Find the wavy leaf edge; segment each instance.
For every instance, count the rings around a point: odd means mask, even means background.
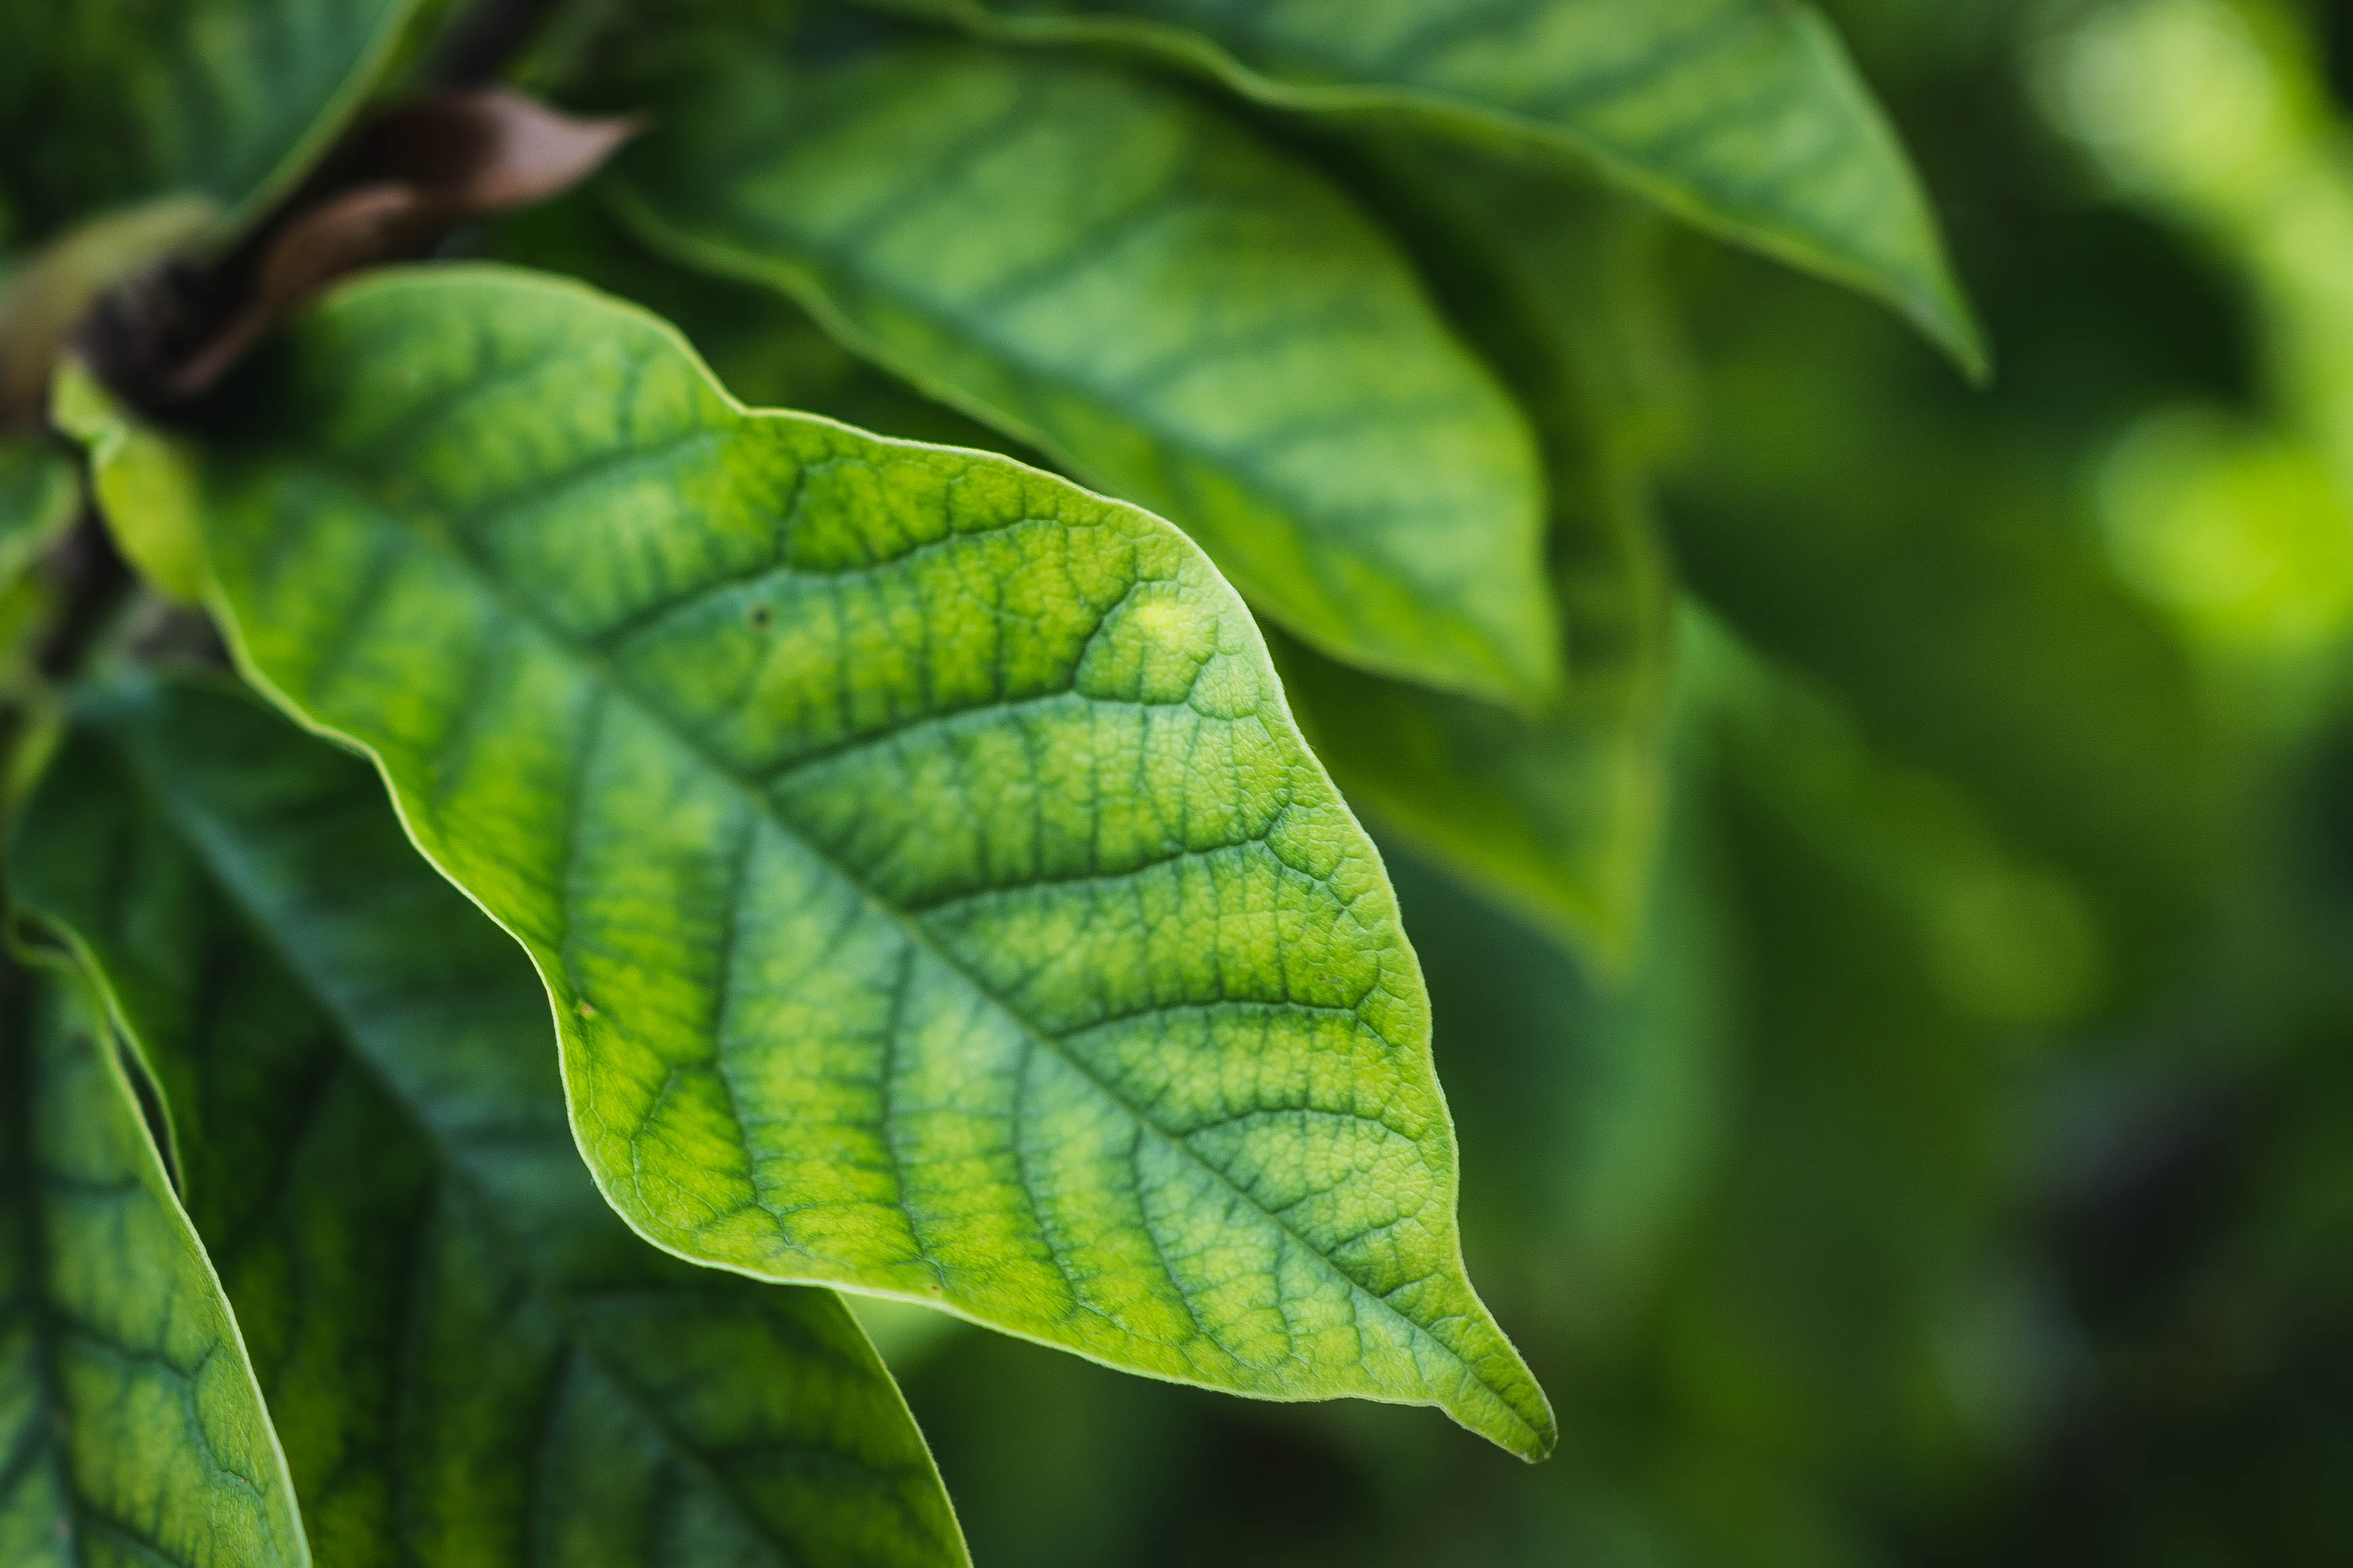
[[[233,1358],[238,1392],[249,1396],[271,1495],[260,1500],[272,1536],[284,1529],[289,1538],[278,1545],[283,1568],[312,1568],[313,1559],[284,1447],[268,1406],[233,1305],[208,1250],[195,1230],[132,1082],[125,1055],[139,1049],[116,1010],[112,994],[90,954],[73,933],[44,917],[36,917],[37,931],[61,944],[51,948],[30,939],[12,910],[3,962],[15,962],[29,978],[64,993],[52,1005],[80,1008],[88,1017],[100,1071],[114,1101],[110,1110],[126,1120],[136,1179],[156,1205],[173,1238],[195,1264],[220,1312],[224,1351]],[[28,1039],[17,1047],[30,1056],[43,1048],[38,1039]],[[138,1064],[151,1085],[154,1081],[142,1056]]]
[[[408,1089],[395,1085],[355,1038],[347,1037],[351,1027],[333,999],[316,993],[314,977],[280,954],[260,911],[238,904],[235,880],[217,863],[218,847],[205,845],[179,814],[182,808],[166,800],[166,790],[135,754],[138,747],[115,730],[121,720],[113,709],[173,698],[173,687],[185,688],[208,700],[231,699],[250,705],[274,721],[293,724],[283,710],[225,672],[174,671],[164,677],[144,671],[127,679],[121,677],[81,696],[71,716],[79,729],[120,762],[132,787],[185,843],[185,848],[224,900],[235,906],[255,933],[251,940],[281,964],[288,978],[333,1020],[339,1033],[333,1049],[397,1106],[408,1123],[405,1134],[430,1147],[449,1173],[443,1180],[468,1190],[470,1201],[485,1198],[478,1176],[465,1170],[465,1160],[447,1146],[447,1131],[433,1126],[410,1098]],[[163,1104],[164,1129],[176,1143],[177,1132],[163,1082],[105,962],[78,925],[58,911],[33,903],[27,910],[43,931],[63,945],[65,955],[45,956],[45,961],[73,971],[75,979],[93,994],[120,1045],[139,1058],[153,1092]],[[931,1481],[937,1488],[946,1526],[947,1568],[971,1568],[971,1558],[954,1505],[942,1482],[930,1445],[908,1406],[896,1376],[883,1360],[864,1323],[846,1309],[840,1314],[914,1440]],[[566,1288],[551,1281],[537,1265],[524,1262],[517,1270],[537,1298],[552,1303],[566,1296]],[[382,784],[381,772],[367,754],[327,735],[303,729],[301,736],[287,737],[301,744],[316,739],[366,763]],[[189,1236],[195,1238],[216,1289],[233,1314],[234,1305],[183,1204],[181,1216]],[[448,884],[453,892],[471,903],[471,897],[420,852],[421,874]],[[289,1496],[292,1495],[290,1467],[273,1426],[271,1434],[281,1467],[288,1469]],[[646,1403],[645,1391],[615,1377],[634,1403]],[[816,1285],[786,1288],[839,1295],[830,1286]],[[396,805],[387,800],[385,808],[398,818]],[[559,1316],[570,1316],[574,1310],[567,1306],[557,1309]],[[402,819],[402,836],[416,847]],[[754,1283],[772,1286],[776,1282],[754,1277]],[[517,952],[517,963],[528,963],[527,953]],[[575,1328],[572,1331],[581,1339],[592,1338]],[[654,1244],[665,1257],[676,1255]]]
[[[724,1268],[765,1282],[816,1285],[849,1295],[915,1304],[1123,1373],[1273,1403],[1306,1403],[1335,1397],[1329,1393],[1242,1390],[1162,1370],[1123,1365],[1109,1356],[988,1319],[930,1294],[819,1278],[800,1279],[693,1255],[654,1233],[616,1191],[609,1174],[586,1156],[581,1095],[575,1092],[573,1048],[582,1048],[577,1024],[530,943],[470,888],[427,847],[383,755],[361,738],[316,718],[259,666],[233,604],[207,563],[201,601],[217,625],[237,671],[257,692],[300,727],[365,758],[382,781],[405,836],[420,855],[529,954],[548,998],[552,1018],[567,1048],[561,1055],[568,1112],[575,1141],[606,1201],[646,1243],[699,1267]],[[332,289],[311,307],[314,311],[363,293],[485,278],[570,296],[653,328],[733,416],[756,421],[812,422],[890,448],[947,453],[1083,490],[1071,480],[998,453],[875,435],[819,414],[748,407],[726,389],[681,331],[643,307],[562,276],[495,263],[415,264],[377,269]],[[1431,1398],[1352,1392],[1341,1396],[1378,1404],[1431,1407],[1530,1463],[1550,1456],[1559,1431],[1548,1397],[1470,1284],[1459,1226],[1451,1228],[1445,1258],[1514,1366],[1533,1410],[1519,1410],[1510,1391],[1479,1379],[1478,1384],[1509,1417],[1504,1432]],[[1262,638],[1239,594],[1189,535],[1134,504],[1084,490],[1103,505],[1161,529],[1203,574],[1249,635],[1250,645],[1287,734],[1351,823],[1363,827],[1301,732]],[[1425,1047],[1422,1063],[1433,1100],[1437,1131],[1451,1152],[1457,1147],[1442,1087]],[[1450,1219],[1459,1208],[1460,1158],[1447,1161],[1443,1196]],[[1387,870],[1368,834],[1363,845],[1386,882]],[[1399,924],[1397,938],[1411,956],[1411,941]]]
[[[1954,273],[1939,224],[1906,153],[1830,22],[1810,5],[1788,5],[1790,24],[1803,28],[1809,46],[1828,58],[1874,134],[1893,148],[1937,251],[1935,281],[1922,289],[1904,289],[1861,262],[1836,255],[1797,234],[1747,226],[1711,211],[1705,201],[1672,180],[1567,125],[1537,121],[1507,108],[1467,104],[1433,90],[1409,86],[1286,81],[1246,63],[1217,40],[1180,25],[1137,17],[1008,16],[992,9],[982,0],[864,0],[883,12],[955,25],[976,37],[1018,47],[1105,48],[1143,54],[1196,72],[1249,100],[1277,110],[1311,114],[1389,116],[1469,139],[1569,153],[1573,158],[1706,234],[1837,283],[1886,306],[1920,331],[1975,386],[1989,383],[1995,363],[1983,325]]]

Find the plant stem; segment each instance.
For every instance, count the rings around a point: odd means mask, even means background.
[[[51,557],[51,569],[58,574],[65,602],[62,613],[40,647],[37,661],[40,672],[53,682],[63,682],[79,668],[93,641],[135,581],[95,511],[88,509]]]

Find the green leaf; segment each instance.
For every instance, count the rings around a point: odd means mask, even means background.
[[[1624,624],[1594,628],[1593,656],[1573,675],[1571,692],[1534,716],[1368,675],[1275,637],[1282,674],[1308,736],[1354,804],[1588,956],[1613,967],[1631,956],[1664,816],[1665,731],[1672,601],[1642,498],[1621,492],[1597,496],[1572,524],[1611,557],[1566,563],[1556,579],[1565,600],[1578,595],[1636,595],[1602,610]]]
[[[1380,679],[1276,641],[1285,683],[1311,741],[1355,804],[1467,879],[1529,916],[1587,958],[1615,969],[1633,959],[1664,823],[1674,594],[1652,513],[1646,471],[1674,399],[1652,286],[1656,218],[1619,195],[1564,184],[1549,171],[1450,149],[1383,144],[1360,178],[1398,227],[1415,235],[1450,300],[1535,416],[1552,483],[1552,578],[1563,612],[1567,692],[1533,715]]]
[[[938,396],[1047,453],[1088,482],[1176,521],[1260,608],[1335,658],[1432,684],[1521,702],[1557,686],[1552,614],[1539,574],[1543,481],[1525,421],[1435,313],[1402,256],[1334,186],[1214,109],[1161,82],[1073,58],[995,52],[949,40],[889,43],[822,57],[754,36],[723,37],[677,52],[657,91],[657,129],[620,160],[617,200],[649,240],[693,265],[789,290],[845,342]]]
[[[331,296],[236,393],[248,423],[207,456],[201,479],[216,608],[242,659],[293,711],[375,754],[420,847],[530,950],[556,1003],[575,1132],[608,1198],[642,1234],[684,1255],[770,1279],[834,1284],[923,1301],[1125,1368],[1247,1394],[1430,1403],[1521,1454],[1550,1447],[1549,1407],[1463,1277],[1454,1224],[1455,1148],[1428,1052],[1428,1002],[1377,857],[1298,737],[1248,612],[1183,535],[1146,514],[995,456],[879,440],[817,418],[742,411],[660,323],[575,287],[499,268],[382,272]]]
[[[1043,456],[910,387],[841,345],[789,297],[772,288],[710,276],[656,255],[628,231],[596,190],[580,190],[503,219],[491,230],[486,258],[561,273],[642,306],[681,331],[733,397],[748,405],[821,414],[874,433],[930,443],[997,451],[1043,466]]]
[[[69,359],[60,365],[55,380],[51,416],[57,428],[85,444],[92,498],[120,551],[150,586],[172,599],[191,602],[201,596],[204,584],[203,546],[186,455],[179,439],[137,421],[79,360]]]
[[[12,803],[19,760],[38,747],[26,743],[28,697],[43,684],[37,670],[38,649],[53,618],[54,585],[33,566],[70,531],[81,505],[81,482],[69,451],[46,439],[0,435],[0,805]]]
[[[0,976],[0,1559],[15,1568],[81,1568],[103,1564],[183,1568],[307,1568],[310,1560],[285,1468],[230,1308],[170,1184],[112,1045],[61,983],[39,982],[11,965]]]
[[[1862,290],[1895,307],[1975,377],[1988,366],[1981,335],[1946,258],[1935,218],[1902,148],[1830,25],[1814,5],[1775,0],[884,0],[894,8],[956,18],[994,37],[1046,43],[1103,43],[1143,48],[1209,72],[1236,90],[1278,107],[1345,113],[1388,110],[1497,146],[1539,146],[1567,154],[1706,229]]]
[[[80,488],[75,467],[68,453],[47,440],[0,435],[0,592],[15,583],[71,526],[80,502]]]
[[[416,0],[0,0],[0,196],[16,226],[0,244],[33,244],[86,214],[166,194],[207,198],[226,214],[216,232],[227,236],[290,187],[334,138],[392,54]]]
[[[140,683],[92,700],[35,800],[18,847],[20,896],[72,933],[153,1062],[176,1125],[192,1209],[248,1331],[321,1554],[340,1564],[556,1560],[606,1563],[954,1564],[966,1561],[944,1491],[895,1387],[837,1297],[691,1268],[639,1243],[601,1201],[569,1138],[543,988],[512,942],[413,852],[369,768],[225,689]]]

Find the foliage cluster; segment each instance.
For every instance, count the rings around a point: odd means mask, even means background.
[[[2302,16],[2258,0],[1851,2],[1839,19],[1932,169],[2005,352],[2000,383],[1906,149],[1829,16],[1788,0],[0,0],[0,626],[10,949],[0,994],[0,1562],[902,1564],[982,1562],[1873,1562],[2082,1542],[2298,1549],[2327,1538],[2327,1455],[2295,1449],[2299,1384],[2353,1365],[2305,1316],[2345,1298],[2341,1166],[2344,868],[2326,859],[2353,542],[2352,184]],[[1538,1471],[1386,1413],[1252,1407],[1090,1373],[1071,1358],[1213,1394],[1431,1405]],[[2221,1173],[2228,1218],[2176,1225],[2167,1185]],[[2108,1442],[2164,1493],[2048,1458]],[[2244,1454],[2200,1447],[2223,1407],[2263,1406]],[[2287,1500],[2251,1524],[2236,1475]],[[2167,1383],[2211,1351],[2209,1394]]]

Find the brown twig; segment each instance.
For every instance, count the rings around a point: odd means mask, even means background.
[[[47,568],[55,576],[65,605],[37,653],[36,663],[43,676],[56,683],[77,672],[97,637],[132,586],[135,580],[94,510],[86,507],[73,529],[48,558]]]
[[[102,380],[152,416],[165,415],[207,391],[275,325],[330,281],[370,265],[427,254],[441,237],[466,222],[535,203],[569,188],[592,173],[643,123],[635,118],[586,120],[570,117],[509,89],[487,88],[447,94],[388,110],[355,132],[298,194],[218,266],[207,271],[165,268],[107,296],[85,324],[80,347]]]

